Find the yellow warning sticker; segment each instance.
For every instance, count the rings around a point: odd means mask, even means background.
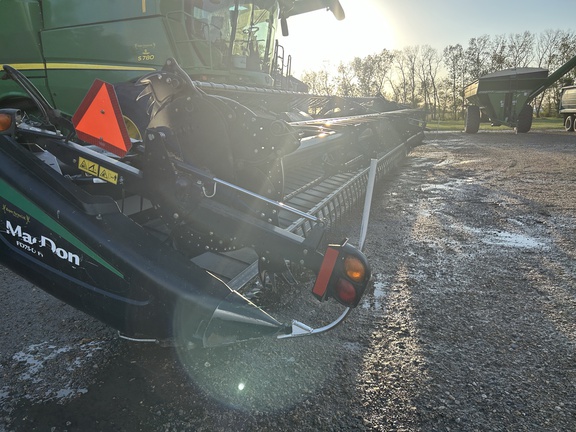
[[[111,170],[101,166],[100,165],[85,158],[79,157],[78,166],[79,169],[87,173],[98,177],[110,183],[117,184],[119,176],[117,172]]]
[[[98,177],[108,182],[115,184],[117,184],[118,180],[118,173],[115,172],[109,169],[102,167],[100,167]]]
[[[100,167],[99,166],[99,165],[91,161],[81,157],[79,157],[78,164],[78,168],[83,171],[98,177]]]

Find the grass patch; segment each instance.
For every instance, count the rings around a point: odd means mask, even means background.
[[[464,120],[459,120],[437,121],[429,120],[427,126],[431,131],[464,131]],[[531,130],[542,129],[564,129],[564,123],[562,118],[554,117],[547,117],[545,118],[535,118],[534,117]],[[510,130],[511,128],[507,126],[500,126],[494,127],[489,124],[491,123],[480,123],[480,130]]]

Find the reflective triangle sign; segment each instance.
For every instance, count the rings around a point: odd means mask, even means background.
[[[100,147],[123,158],[130,149],[131,143],[122,115],[119,103],[114,88],[111,84],[96,79],[72,118],[77,135],[81,140]]]

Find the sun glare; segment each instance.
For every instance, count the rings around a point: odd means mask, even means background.
[[[286,54],[292,56],[293,71],[297,75],[307,70],[334,69],[341,63],[346,63],[357,57],[361,57],[380,52],[384,49],[392,50],[397,49],[393,26],[389,24],[383,8],[378,4],[378,0],[340,0],[347,17],[341,21],[336,20],[332,13],[321,10],[293,17],[288,20],[289,37],[280,37],[280,44],[284,46]]]

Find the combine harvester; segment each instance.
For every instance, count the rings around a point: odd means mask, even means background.
[[[23,2],[6,0],[0,22],[8,33],[19,25],[15,52],[1,54],[4,65],[0,94],[0,262],[58,298],[117,329],[121,336],[132,340],[182,343],[210,347],[263,336],[282,338],[323,333],[343,321],[351,309],[358,305],[370,279],[370,267],[363,253],[345,240],[327,245],[326,230],[366,194],[370,161],[377,161],[376,178],[380,178],[423,138],[424,113],[378,98],[323,97],[300,91],[303,84],[283,73],[275,31],[278,19],[285,34],[289,16],[327,7],[343,19],[339,1],[144,0],[122,7],[111,1],[48,0]],[[275,280],[297,285],[291,271],[292,263],[315,273],[310,295],[322,302],[333,298],[344,310],[328,324],[314,328],[295,319],[282,323],[263,310],[252,296],[255,286],[260,290],[275,289]]]

